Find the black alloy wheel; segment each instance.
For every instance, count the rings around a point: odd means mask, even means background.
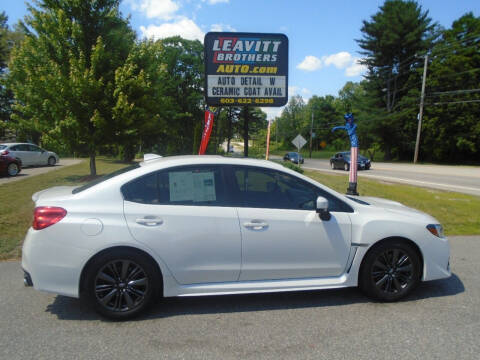
[[[148,259],[137,253],[124,250],[115,251],[111,254],[106,254],[96,259],[90,268],[87,277],[87,290],[86,294],[89,300],[97,311],[101,314],[109,318],[116,319],[126,319],[137,315],[145,309],[152,301],[156,292],[157,287],[161,282],[159,279],[158,272],[153,264]]]
[[[420,260],[416,252],[406,243],[399,242],[382,244],[371,251],[367,255],[362,266],[360,282],[361,288],[370,296],[377,299],[387,301],[395,301],[405,296],[417,286],[420,281],[421,269]]]

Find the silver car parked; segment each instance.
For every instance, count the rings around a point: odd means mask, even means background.
[[[4,143],[0,145],[0,155],[9,155],[22,161],[22,166],[27,166],[46,165],[53,166],[59,162],[59,158],[57,154],[43,149],[33,144],[27,143]]]

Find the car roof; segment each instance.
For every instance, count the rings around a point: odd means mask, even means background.
[[[282,165],[271,161],[248,158],[230,157],[215,155],[179,155],[177,156],[171,156],[163,157],[141,162],[140,165],[143,167],[169,167],[173,165],[179,165],[177,166],[196,164],[216,164],[260,166],[275,169],[285,169]]]
[[[19,142],[15,143],[0,143],[0,145],[12,146],[17,145],[33,145],[37,146],[36,144],[30,143],[26,143]]]

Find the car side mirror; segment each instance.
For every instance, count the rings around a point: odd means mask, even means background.
[[[322,196],[318,196],[316,202],[316,211],[319,215],[321,220],[327,221],[330,220],[331,216],[330,212],[328,210],[328,200]]]

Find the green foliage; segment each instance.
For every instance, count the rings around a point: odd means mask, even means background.
[[[402,102],[410,86],[420,87],[417,76],[412,84],[411,74],[416,74],[416,69],[422,67],[422,62],[416,55],[427,50],[433,38],[436,24],[432,24],[427,11],[422,11],[422,7],[414,1],[388,0],[381,6],[379,11],[368,21],[364,20],[361,30],[363,37],[357,41],[362,50],[361,54],[365,56],[363,62],[368,68],[367,81],[364,87],[367,95],[366,103],[371,110],[368,119],[370,123],[367,127],[378,139],[385,151],[386,160],[390,159],[395,151],[398,157],[403,158],[413,151],[412,142],[415,138],[414,129],[416,122],[416,111],[413,105],[412,101]]]
[[[440,40],[435,44],[432,50],[427,81],[426,100],[423,133],[422,150],[420,154],[421,159],[429,161],[447,161],[451,162],[464,161],[468,159],[478,161],[480,153],[480,123],[479,119],[480,109],[479,99],[480,69],[480,17],[475,17],[472,13],[468,13],[453,23],[452,28],[442,31]]]
[[[299,166],[294,164],[294,163],[288,161],[284,161],[280,163],[285,167],[295,171],[301,174],[305,173],[304,172],[304,170]]]
[[[43,0],[36,3],[38,7],[29,6],[30,15],[26,17],[26,25],[29,30],[22,45],[13,51],[10,67],[9,83],[17,98],[14,108],[17,112],[11,116],[17,121],[20,130],[30,135],[32,139],[48,143],[56,139],[60,140],[72,151],[90,155],[91,174],[95,174],[95,156],[101,145],[110,143],[117,134],[112,112],[114,106],[115,70],[124,63],[133,44],[134,34],[127,21],[120,17],[118,8],[119,0],[96,1],[92,0],[79,1],[75,0]]]

